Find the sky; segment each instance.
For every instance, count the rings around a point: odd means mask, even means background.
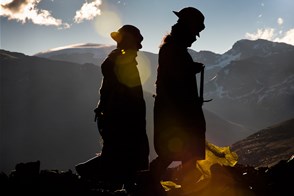
[[[278,42],[282,42],[294,45],[294,0],[0,0],[0,34],[1,38],[0,43],[2,49],[14,52],[19,52],[28,55],[33,55],[39,52],[43,52],[55,48],[84,43],[91,43],[113,45],[117,44],[109,36],[110,32],[117,31],[123,24],[131,24],[139,28],[144,38],[142,43],[143,47],[141,50],[154,53],[158,53],[158,48],[161,42],[163,36],[170,32],[171,26],[177,22],[177,16],[171,11],[179,11],[185,7],[194,7],[200,10],[205,16],[205,24],[206,28],[200,33],[200,38],[190,47],[196,51],[207,50],[217,53],[222,54],[229,50],[236,41],[243,39],[249,39],[254,40],[260,38]]]

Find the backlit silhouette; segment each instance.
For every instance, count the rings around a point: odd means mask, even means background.
[[[148,139],[146,133],[146,110],[145,101],[143,97],[143,92],[136,61],[137,51],[142,48],[141,43],[143,38],[138,29],[131,25],[125,25],[117,31],[119,32],[112,32],[111,36],[117,43],[117,48],[111,52],[101,66],[103,77],[102,84],[100,90],[100,99],[95,110],[95,119],[98,123],[98,128],[103,140],[103,146],[101,155],[87,161],[76,166],[76,170],[83,178],[106,179],[112,181],[127,181],[134,177],[138,171],[144,170],[148,169],[149,163],[149,148]]]
[[[196,172],[195,164],[197,160],[205,159],[205,140],[206,124],[202,109],[203,100],[199,97],[196,80],[196,74],[202,71],[204,68],[203,64],[194,62],[187,50],[192,44],[196,40],[196,36],[200,36],[200,32],[205,28],[203,14],[198,10],[191,7],[187,7],[178,12],[174,12],[178,17],[177,23],[172,26],[171,33],[164,38],[159,52],[158,69],[156,85],[156,94],[154,108],[154,143],[156,152],[158,156],[150,165],[151,172],[154,174],[154,180],[158,182],[161,180],[161,176],[169,165],[174,161],[182,161],[183,169],[184,173],[191,175]],[[196,182],[196,173],[194,176]]]

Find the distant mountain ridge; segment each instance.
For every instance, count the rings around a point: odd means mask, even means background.
[[[94,152],[98,152],[101,146],[96,126],[93,120],[93,110],[98,100],[98,91],[102,77],[99,65],[114,47],[94,44],[80,44],[73,46],[67,47],[41,53],[35,56],[28,56],[24,54],[0,50],[1,86],[1,111],[0,164],[1,168],[6,168],[17,163],[40,159],[46,168],[50,169],[56,167],[60,169],[73,167],[74,164],[94,156]],[[207,140],[215,144],[222,146],[230,145],[274,124],[294,117],[293,103],[294,99],[293,68],[293,46],[261,40],[252,41],[246,40],[240,40],[227,52],[221,55],[208,51],[202,51],[198,52],[189,50],[194,60],[205,64],[205,98],[213,98],[212,102],[207,103],[203,106],[207,124]],[[145,98],[147,106],[147,124],[148,136],[152,139],[153,121],[152,117],[156,75],[157,63],[157,54],[140,51],[138,57],[140,73],[148,73],[143,85]],[[151,157],[154,158],[153,141],[150,139]]]
[[[22,54],[0,50],[0,69],[1,78],[0,87],[1,91],[0,114],[1,118],[0,127],[1,132],[0,143],[0,171],[6,171],[15,164],[15,162],[41,159],[44,164],[44,168],[55,168],[62,169],[73,168],[73,164],[89,158],[100,147],[99,138],[93,118],[93,110],[97,102],[98,97],[92,94],[98,92],[99,84],[101,80],[98,67],[91,64],[79,64],[61,61],[56,61],[43,58],[29,56]]]
[[[214,99],[213,101],[204,105],[204,107],[225,119],[242,125],[248,128],[256,131],[260,129],[289,118],[294,117],[294,110],[290,109],[294,107],[294,67],[292,62],[294,62],[294,46],[288,44],[273,42],[261,39],[255,40],[248,40],[244,39],[236,42],[231,49],[223,54],[219,54],[209,51],[196,51],[189,49],[190,54],[195,61],[203,63],[206,66],[205,71],[205,97]],[[99,66],[102,62],[103,58],[98,59],[92,58],[91,60],[91,55],[98,56],[102,57],[106,50],[110,49],[109,46],[104,47],[98,44],[87,44],[84,46],[80,44],[79,59],[77,62],[91,62]],[[140,54],[145,54],[150,61],[151,77],[145,87],[150,92],[155,92],[155,86],[157,63],[157,54],[150,53],[142,51]],[[68,50],[58,50],[59,57],[56,52],[46,52],[41,54],[37,54],[36,56],[69,61],[75,61],[75,58],[68,58]],[[93,47],[92,53],[87,52],[89,47]],[[83,50],[85,56],[81,55]],[[86,61],[81,60],[86,59]]]
[[[190,50],[191,54],[194,59],[207,65],[207,70],[209,70],[217,68],[217,70],[221,69],[228,65],[233,61],[237,61],[253,57],[268,57],[274,54],[286,53],[293,51],[293,46],[285,43],[279,43],[261,39],[255,40],[251,40],[243,39],[234,43],[231,49],[223,54],[218,54],[208,51],[203,51],[197,52]]]
[[[84,161],[94,156],[101,148],[100,136],[97,130],[96,123],[93,121],[94,115],[93,109],[95,108],[99,98],[99,89],[102,78],[100,67],[91,63],[80,64],[59,60],[55,60],[32,56],[28,56],[24,54],[0,50],[1,73],[0,82],[1,95],[0,110],[1,118],[0,127],[1,131],[0,144],[0,170],[8,171],[18,162],[25,162],[33,160],[41,160],[43,168],[54,169],[54,168],[63,169],[67,168],[74,169],[73,166],[79,162]],[[243,126],[229,122],[210,111],[204,109],[207,125],[207,140],[217,145],[226,146],[247,136],[252,133]],[[144,93],[147,109],[147,131],[151,150],[150,157],[151,161],[156,155],[153,148],[153,105],[154,99],[152,90],[148,91],[148,86],[154,85],[154,75],[148,78],[144,85]],[[145,52],[141,54],[151,61],[156,59],[154,54]],[[156,69],[156,67],[150,67],[151,70]]]
[[[294,46],[281,43],[276,43],[264,40],[251,41],[247,40],[243,40],[236,43],[231,50],[224,54],[237,57],[229,63],[218,70],[216,75],[211,80],[206,83],[206,96],[215,99],[207,107],[211,110],[222,116],[226,119],[254,128],[259,129],[284,120],[294,117],[294,110],[289,108],[294,108]],[[239,115],[236,115],[237,110]]]
[[[65,61],[82,64],[86,63],[90,63],[94,64],[101,63],[105,58],[115,47],[114,45],[108,45],[98,44],[89,43],[85,44],[78,44],[61,47],[52,49],[44,52],[40,52],[32,56],[42,57],[45,58],[49,58],[53,60],[58,60]]]

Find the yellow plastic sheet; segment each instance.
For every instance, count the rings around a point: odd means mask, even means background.
[[[210,169],[212,165],[217,164],[218,164],[222,166],[227,166],[234,167],[238,161],[238,157],[236,153],[231,151],[229,146],[224,147],[220,147],[208,142],[206,142],[206,158],[207,159],[198,161],[195,165],[199,172],[200,170],[201,175],[200,179],[196,182],[194,182],[198,185],[197,187],[205,186],[206,182],[211,178],[211,173]],[[175,188],[181,188],[181,185],[174,183],[176,182],[170,181],[162,181],[161,184],[164,188],[167,192],[168,191]],[[190,183],[193,184],[193,182]]]

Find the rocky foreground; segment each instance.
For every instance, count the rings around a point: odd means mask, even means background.
[[[50,170],[40,170],[40,162],[19,163],[10,174],[1,173],[0,179],[1,189],[0,195],[28,194],[33,195],[84,195],[109,196],[113,195],[132,196],[154,196],[158,195],[179,196],[183,195],[188,196],[209,196],[231,196],[278,195],[289,195],[293,192],[294,158],[293,156],[288,160],[283,160],[271,167],[264,167],[256,168],[237,164],[233,167],[216,164],[212,165],[210,169],[211,173],[210,177],[200,182],[196,183],[191,182],[189,192],[185,191],[178,185],[179,173],[178,168],[171,168],[167,173],[165,180],[162,184],[166,189],[159,194],[154,192],[153,188],[142,175],[139,180],[127,185],[116,183],[105,184],[91,181],[86,181],[81,178],[75,173],[70,170],[66,171]]]

